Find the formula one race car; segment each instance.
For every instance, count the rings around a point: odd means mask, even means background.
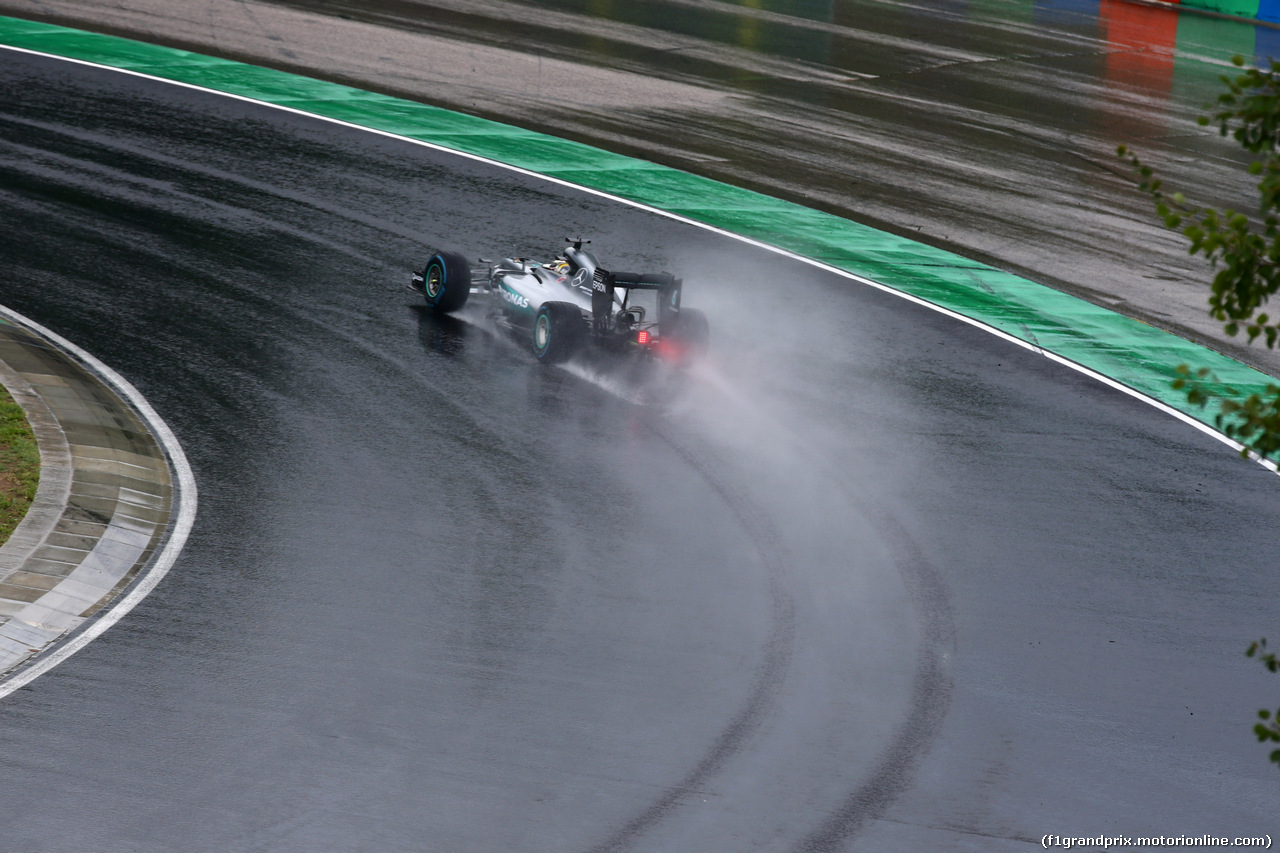
[[[667,273],[612,272],[600,266],[595,256],[582,247],[587,241],[565,239],[570,244],[553,260],[542,262],[528,258],[507,258],[495,263],[482,259],[489,270],[473,275],[465,257],[453,251],[436,251],[420,273],[414,273],[411,288],[423,295],[430,309],[442,312],[457,311],[473,295],[486,301],[493,319],[520,334],[528,334],[536,358],[549,364],[566,360],[588,344],[609,351],[654,356],[683,366],[706,352],[710,328],[703,312],[681,306],[682,280]]]

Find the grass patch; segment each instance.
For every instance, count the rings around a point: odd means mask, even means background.
[[[33,500],[38,486],[40,470],[40,455],[34,435],[22,409],[5,389],[0,388],[0,543],[5,542],[25,515]]]

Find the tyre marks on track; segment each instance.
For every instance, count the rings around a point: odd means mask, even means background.
[[[923,628],[923,636],[916,656],[909,711],[869,776],[842,798],[832,814],[792,848],[797,853],[827,853],[838,850],[871,821],[880,818],[897,797],[907,790],[921,761],[939,734],[950,705],[952,685],[948,662],[957,645],[954,618],[943,576],[908,530],[887,510],[858,499],[855,491],[846,489],[851,498],[873,523],[891,552]]]
[[[780,537],[770,520],[751,501],[722,478],[691,449],[676,439],[670,429],[650,423],[651,431],[667,445],[717,494],[752,543],[766,571],[770,627],[747,699],[691,770],[678,782],[666,790],[646,809],[618,829],[607,839],[591,849],[591,853],[612,853],[628,849],[648,831],[675,813],[688,799],[701,792],[710,780],[722,771],[731,759],[741,751],[774,707],[782,691],[792,660],[796,626],[795,605],[784,581],[787,569]]]
[[[905,524],[880,502],[842,478],[837,484],[852,506],[877,531],[903,583],[922,629],[915,655],[908,710],[868,773],[826,811],[827,817],[791,845],[793,853],[827,853],[841,849],[868,824],[880,818],[900,795],[908,790],[918,768],[939,735],[951,701],[952,685],[949,662],[956,648],[956,631],[950,597],[941,572]],[[765,510],[718,472],[724,468],[694,449],[689,439],[677,438],[672,424],[655,419],[648,428],[699,476],[722,501],[751,542],[767,573],[770,627],[749,697],[688,774],[602,843],[591,848],[591,853],[612,853],[629,849],[660,823],[671,818],[707,786],[747,744],[777,706],[790,668],[797,635],[797,610],[786,580],[792,571],[781,535]],[[820,466],[823,461],[812,456],[808,461]]]

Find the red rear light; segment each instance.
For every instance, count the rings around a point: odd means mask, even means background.
[[[642,330],[637,333],[637,343],[643,346],[647,346],[650,341],[650,333],[646,330]]]

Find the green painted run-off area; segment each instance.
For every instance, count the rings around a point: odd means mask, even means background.
[[[1209,424],[1212,418],[1169,387],[1179,364],[1209,367],[1228,386],[1246,394],[1265,390],[1269,377],[1234,360],[1169,333],[998,269],[840,218],[698,176],[580,144],[430,106],[274,70],[128,40],[0,16],[0,43],[187,83],[407,137],[526,169],[682,216],[805,256],[946,308],[1084,366]]]

